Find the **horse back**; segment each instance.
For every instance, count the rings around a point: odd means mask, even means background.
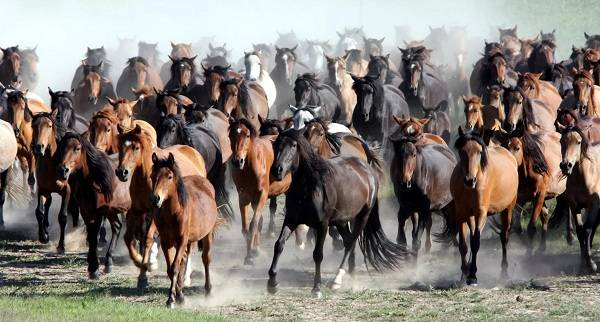
[[[367,206],[372,206],[372,199],[376,197],[378,186],[378,176],[368,163],[356,157],[339,156],[325,161],[328,162],[332,170],[331,180],[327,180],[324,184],[330,208],[336,211],[331,220],[347,221],[352,219],[358,214]]]
[[[200,153],[193,148],[186,145],[174,145],[164,149],[157,148],[153,149],[159,158],[167,158],[169,153],[172,153],[181,172],[181,176],[184,177],[195,175],[206,177],[207,171],[204,160]]]

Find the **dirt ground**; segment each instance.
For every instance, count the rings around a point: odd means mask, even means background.
[[[598,276],[578,276],[578,246],[567,246],[561,232],[553,235],[546,253],[527,255],[519,236],[512,235],[509,257],[509,280],[500,280],[501,247],[498,237],[488,233],[479,256],[479,287],[463,287],[459,281],[459,256],[456,249],[445,249],[435,243],[431,254],[421,254],[417,264],[409,262],[403,271],[380,274],[367,271],[361,255],[357,256],[358,269],[353,277],[346,275],[342,289],[336,292],[325,289],[323,298],[317,299],[311,296],[314,267],[311,248],[300,250],[296,248],[292,239],[287,243],[279,267],[280,291],[275,296],[266,292],[267,272],[271,262],[273,238],[264,238],[261,255],[252,267],[242,265],[246,249],[237,223],[228,229],[220,230],[216,239],[212,267],[213,295],[204,297],[202,266],[199,253],[195,251],[192,287],[186,289],[187,301],[183,310],[236,320],[320,320],[329,321],[378,320],[482,320],[600,320],[600,289]],[[86,280],[84,228],[73,229],[69,220],[66,255],[57,255],[55,251],[58,234],[56,210],[51,218],[52,229],[50,245],[42,245],[36,241],[36,222],[32,211],[8,211],[6,215],[6,229],[0,232],[0,298],[24,298],[54,296],[69,298],[109,298],[161,308],[165,302],[168,283],[162,255],[159,259],[160,269],[149,274],[150,287],[144,292],[136,290],[137,269],[132,265],[120,240],[114,270],[95,281]],[[323,275],[325,283],[333,278],[342,254],[333,250],[329,241],[326,245]],[[384,207],[382,216],[388,237],[395,240],[397,224],[393,207]],[[278,218],[278,228],[282,219],[281,214]]]

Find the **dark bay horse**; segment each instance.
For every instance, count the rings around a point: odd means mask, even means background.
[[[382,143],[385,136],[395,132],[397,129],[397,123],[393,120],[392,115],[410,115],[408,105],[405,100],[402,92],[398,89],[391,85],[385,85],[374,77],[368,76],[362,77],[352,76],[354,81],[353,89],[355,90],[357,97],[357,105],[353,112],[352,118],[354,127],[363,138],[368,141],[377,141]]]
[[[81,215],[86,226],[88,249],[87,261],[88,265],[88,275],[90,279],[99,279],[99,266],[97,253],[99,228],[104,219],[108,219],[111,225],[112,234],[105,260],[105,272],[111,272],[113,264],[112,254],[120,233],[121,222],[118,216],[126,213],[131,206],[131,200],[128,192],[129,184],[120,182],[115,178],[113,164],[106,154],[93,147],[88,140],[75,133],[69,132],[59,141],[56,157],[58,161],[58,179],[77,183],[72,187],[73,195],[78,202]]]
[[[122,73],[117,82],[116,91],[119,97],[128,99],[129,100],[136,100],[137,98],[134,92],[146,86],[163,89],[163,83],[154,67],[148,63],[148,62],[145,58],[137,56],[138,57],[132,57],[128,59],[126,66],[123,70]]]
[[[204,83],[201,91],[191,97],[194,102],[203,105],[218,105],[220,99],[222,83],[233,78],[240,79],[243,77],[239,74],[231,69],[231,65],[214,65],[209,67],[202,66],[203,68]]]
[[[469,82],[472,94],[479,96],[483,96],[483,104],[488,104],[488,99],[486,89],[489,86],[496,85],[500,85],[504,87],[516,86],[517,80],[518,78],[516,73],[511,70],[507,60],[502,51],[502,46],[498,43],[487,43],[486,41],[485,45],[483,57],[477,61],[471,74]]]
[[[107,97],[117,98],[112,84],[109,79],[105,78],[102,74],[102,69],[103,61],[96,65],[83,65],[82,71],[83,79],[75,88],[74,99],[74,108],[77,114],[79,114],[88,119],[93,115],[93,113],[105,107],[108,103]]]
[[[371,56],[367,68],[367,75],[372,78],[376,78],[385,84],[390,84],[397,88],[402,82],[402,75],[392,68],[391,67],[389,58],[389,54],[384,56]]]
[[[553,79],[552,70],[555,63],[555,54],[556,44],[551,40],[543,40],[537,43],[536,43],[528,59],[528,71],[531,73],[542,73],[540,80],[550,81]]]
[[[200,77],[197,73],[196,68],[194,61],[197,56],[190,57],[174,58],[170,56],[169,57],[172,63],[170,69],[170,77],[169,81],[165,84],[164,89],[169,90],[180,89],[184,95],[188,91],[193,90],[199,83],[198,78]]]
[[[158,146],[163,149],[177,144],[190,146],[197,150],[203,157],[205,164],[207,173],[207,177],[213,186],[216,193],[216,198],[219,211],[223,218],[233,221],[233,211],[226,186],[226,180],[225,175],[227,160],[223,158],[220,141],[216,133],[201,123],[186,123],[182,115],[176,115],[170,114],[164,117],[157,128],[158,142]]]
[[[54,116],[54,120],[58,139],[60,140],[65,133],[69,131],[79,133],[87,132],[88,125],[88,121],[81,116],[75,113],[73,99],[74,91],[52,91],[50,87],[48,89],[51,100],[50,107]]]
[[[404,228],[406,220],[414,214],[418,213],[418,224],[413,223],[412,247],[415,252],[419,251],[421,244],[421,238],[423,231],[427,228],[427,239],[425,247],[426,252],[430,251],[431,245],[430,237],[432,222],[432,212],[439,211],[448,212],[447,207],[451,207],[452,197],[450,193],[450,176],[457,162],[454,154],[447,145],[439,144],[417,144],[415,138],[403,136],[392,138],[393,148],[393,156],[390,173],[396,197],[400,206],[398,213],[398,226],[397,243],[403,245],[407,244]]]
[[[451,127],[451,122],[448,111],[448,101],[443,101],[436,106],[431,108],[427,107],[423,108],[424,113],[424,117],[430,119],[424,127],[424,129],[426,132],[438,135],[442,137],[446,143],[450,143]]]
[[[295,107],[300,108],[308,106],[315,106],[320,107],[318,114],[323,120],[337,122],[342,115],[342,110],[341,103],[337,96],[335,91],[328,85],[322,83],[316,74],[306,73],[302,75],[298,75],[294,85]]]
[[[312,292],[317,297],[321,297],[321,263],[323,259],[323,246],[329,226],[335,226],[343,238],[345,247],[343,259],[331,286],[332,289],[340,289],[345,272],[344,267],[348,260],[349,271],[352,275],[355,265],[354,249],[357,240],[366,260],[377,270],[388,269],[399,269],[402,265],[402,261],[411,254],[407,249],[388,240],[382,228],[379,216],[378,196],[379,182],[382,171],[378,158],[366,161],[353,157],[340,157],[326,160],[317,155],[300,131],[292,129],[280,133],[274,145],[276,158],[270,171],[275,180],[281,180],[291,173],[292,181],[286,197],[286,214],[281,232],[275,244],[272,263],[269,270],[268,291],[274,294],[278,289],[277,275],[279,259],[283,251],[285,243],[291,233],[299,224],[305,224],[316,230],[316,239],[313,257],[315,264],[314,286]]]
[[[156,154],[152,154],[152,203],[158,210],[154,218],[160,236],[160,240],[166,263],[168,275],[171,281],[167,303],[168,307],[173,308],[176,302],[183,305],[184,300],[183,290],[186,271],[193,244],[197,242],[201,245],[205,279],[205,287],[206,296],[210,294],[212,287],[209,268],[213,241],[215,230],[220,221],[218,215],[214,189],[208,180],[201,176],[182,176],[172,153],[165,159],[159,159]]]
[[[194,56],[194,55],[191,43],[180,43],[176,44],[171,41],[171,53],[168,55],[174,59],[190,58]],[[164,83],[168,82],[171,77],[171,70],[172,62],[173,61],[169,60],[162,65],[159,72],[160,76]]]
[[[2,48],[2,58],[0,61],[0,83],[1,83],[7,86],[12,86],[18,84],[21,73],[21,54],[18,46],[15,46],[7,48]]]
[[[459,151],[459,160],[452,173],[450,184],[450,190],[455,204],[455,214],[447,217],[448,221],[446,225],[445,235],[454,239],[458,231],[459,237],[459,249],[461,256],[461,271],[468,285],[477,285],[477,255],[480,247],[481,233],[487,221],[487,217],[501,212],[502,226],[500,237],[502,246],[501,276],[508,277],[507,247],[512,218],[512,213],[517,200],[518,178],[517,162],[510,152],[504,148],[499,146],[486,147],[481,135],[473,132],[464,133],[459,126],[459,136],[454,147]],[[468,251],[467,240],[467,226],[470,231],[471,258],[469,263],[466,256]]]
[[[99,66],[97,71],[102,78],[109,79],[111,64],[107,58],[107,54],[103,45],[102,47],[98,48],[87,48],[86,57],[77,68],[74,74],[71,84],[71,88],[77,88],[82,81],[84,80],[86,75],[84,71],[86,65],[89,66]]]

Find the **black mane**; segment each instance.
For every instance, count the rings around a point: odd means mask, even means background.
[[[531,162],[533,170],[537,173],[543,175],[549,175],[549,167],[541,146],[543,144],[542,141],[541,135],[537,134],[530,133],[529,131],[525,131],[521,139],[523,143],[523,156],[528,159],[528,162]]]
[[[469,141],[474,141],[479,144],[482,148],[480,163],[481,169],[484,171],[488,164],[488,156],[487,147],[480,134],[473,131],[460,135],[455,142],[455,149],[460,150]]]
[[[275,143],[276,148],[280,145],[283,140],[288,139],[296,142],[299,156],[298,173],[302,174],[302,180],[305,181],[308,186],[306,187],[307,191],[314,191],[318,188],[321,188],[326,197],[324,186],[326,182],[328,182],[333,174],[331,166],[315,152],[307,140],[302,134],[302,132],[294,129],[289,129],[280,133]]]
[[[250,121],[245,118],[240,118],[230,123],[229,129],[230,131],[235,129],[240,128],[241,125],[243,125],[249,129],[251,137],[255,137],[259,134],[255,128]]]
[[[157,171],[162,168],[167,168],[173,172],[175,177],[177,194],[178,194],[178,200],[181,207],[185,207],[187,203],[188,194],[183,181],[180,170],[176,163],[177,162],[171,162],[168,157],[164,159],[160,159],[156,160],[153,164],[153,172]]]
[[[328,144],[336,155],[339,155],[341,150],[342,143],[340,137],[336,136],[336,135],[329,132],[328,131],[328,125],[324,120],[319,117],[317,117],[305,123],[305,127],[312,123],[316,123],[320,125],[324,130],[326,140]]]
[[[135,64],[136,63],[141,63],[145,66],[148,67],[149,65],[148,61],[144,58],[140,56],[134,56],[136,57],[132,57],[127,60],[127,64],[129,67],[133,67]]]

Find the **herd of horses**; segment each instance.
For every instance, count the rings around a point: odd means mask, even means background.
[[[104,47],[89,49],[74,75],[70,91],[49,90],[50,106],[30,90],[37,79],[35,50],[22,50],[17,46],[2,49],[0,64],[0,141],[0,206],[4,206],[8,188],[18,183],[6,174],[20,168],[25,189],[38,197],[35,212],[40,243],[49,243],[50,209],[54,194],[60,195],[58,252],[65,253],[65,230],[70,216],[75,228],[83,218],[88,244],[87,271],[91,280],[99,277],[98,241],[106,238],[105,221],[112,232],[104,261],[106,274],[113,269],[113,252],[125,224],[124,240],[131,259],[139,269],[138,288],[148,285],[147,271],[157,269],[156,252],[162,247],[171,284],[167,304],[171,307],[184,301],[183,288],[190,283],[191,253],[195,245],[202,251],[206,294],[211,293],[210,266],[215,230],[233,221],[236,212],[231,204],[228,181],[235,185],[246,248],[245,264],[252,265],[258,256],[263,227],[262,213],[268,201],[270,213],[267,235],[275,238],[277,198],[285,198],[283,226],[275,242],[267,287],[270,292],[278,291],[278,262],[288,238],[295,233],[297,247],[314,244],[315,272],[313,294],[321,296],[323,247],[328,234],[344,256],[330,288],[340,289],[344,274],[354,272],[356,242],[368,265],[378,271],[401,269],[420,252],[422,235],[426,231],[425,252],[431,250],[432,213],[441,214],[444,229],[433,237],[443,244],[458,244],[463,280],[468,284],[477,284],[477,254],[488,215],[500,214],[500,221],[491,221],[502,242],[501,273],[507,276],[507,246],[511,229],[521,230],[517,210],[531,202],[528,252],[533,250],[538,218],[542,224],[540,251],[545,251],[547,228],[566,222],[568,243],[572,243],[574,230],[581,246],[581,270],[590,273],[597,269],[590,250],[599,221],[600,157],[600,36],[585,35],[588,43],[582,48],[573,47],[571,57],[557,63],[555,34],[542,32],[533,39],[518,39],[516,28],[500,29],[499,41],[486,43],[469,76],[460,50],[450,71],[439,65],[450,49],[448,39],[460,39],[460,34],[441,38],[434,27],[426,41],[409,41],[392,54],[384,54],[383,39],[367,38],[361,28],[345,29],[335,47],[320,41],[300,41],[292,34],[281,34],[275,45],[256,44],[235,63],[225,46],[213,47],[204,59],[198,59],[189,43],[172,44],[168,62],[161,63],[155,44],[139,42],[139,56],[128,58],[115,86],[111,78],[112,64]],[[380,219],[381,188],[391,184],[399,205],[396,242],[386,237]],[[412,248],[408,248],[404,225],[408,218],[412,221]],[[552,198],[557,202],[552,214],[545,203]],[[5,225],[0,207],[0,227]]]

